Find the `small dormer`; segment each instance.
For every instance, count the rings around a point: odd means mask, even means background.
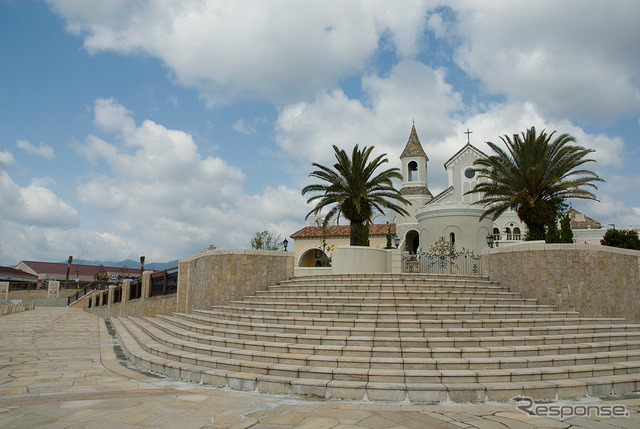
[[[414,125],[412,127],[411,132],[407,143],[400,157],[402,164],[402,174],[403,180],[400,192],[405,196],[418,195],[418,196],[431,198],[432,196],[427,187],[427,166],[428,158],[420,142]]]

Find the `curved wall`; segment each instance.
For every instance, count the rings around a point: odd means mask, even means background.
[[[515,292],[520,292],[526,298],[536,298],[540,304],[550,304],[562,311],[579,311],[582,317],[623,317],[634,323],[640,323],[640,251],[621,249],[606,246],[583,244],[546,244],[542,243],[526,244],[484,250],[482,259],[483,275]]]

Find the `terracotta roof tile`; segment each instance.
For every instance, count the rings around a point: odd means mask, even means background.
[[[323,234],[323,226],[308,226],[290,235],[290,237],[294,239],[299,238],[320,238]],[[385,236],[389,230],[390,225],[392,234],[396,231],[396,224],[371,224],[369,232],[370,236]],[[350,225],[341,225],[337,226],[327,226],[327,237],[350,237]]]
[[[603,227],[600,223],[572,208],[569,208],[566,213],[569,215],[571,222],[571,228],[582,229],[590,228],[597,229]]]

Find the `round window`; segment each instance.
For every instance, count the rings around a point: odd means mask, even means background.
[[[475,169],[471,168],[467,168],[464,173],[465,177],[466,177],[469,179],[475,178],[474,177],[476,173]]]

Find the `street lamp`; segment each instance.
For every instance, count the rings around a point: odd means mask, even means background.
[[[486,240],[489,247],[489,248],[493,248],[493,243],[494,245],[495,237],[494,238],[493,234],[489,233],[489,235],[487,235]]]
[[[283,241],[284,250],[285,252],[287,251],[288,241],[285,237],[285,239]]]
[[[396,249],[399,247],[400,239],[396,233],[393,233],[393,238]]]

